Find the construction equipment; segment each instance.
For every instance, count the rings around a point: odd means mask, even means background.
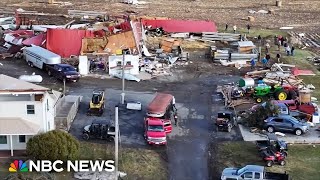
[[[93,92],[92,98],[89,104],[89,108],[87,114],[88,115],[95,115],[102,116],[105,106],[105,94],[103,90],[97,90]]]
[[[275,86],[269,86],[265,84],[261,84],[254,88],[254,92],[253,96],[258,104],[265,100],[272,98],[272,97],[276,99],[277,100],[286,100],[288,96],[287,92],[284,90],[282,86],[278,86],[274,85]]]

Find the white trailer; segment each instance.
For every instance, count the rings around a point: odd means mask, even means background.
[[[48,50],[38,46],[34,46],[30,47],[26,47],[23,51],[25,59],[29,66],[33,67],[37,67],[41,69],[44,69],[46,64],[47,65],[60,64],[61,62],[61,56],[54,53]]]

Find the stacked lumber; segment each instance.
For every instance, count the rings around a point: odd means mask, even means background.
[[[295,76],[291,75],[287,77],[280,77],[274,76],[266,77],[264,78],[264,82],[267,84],[281,84],[282,82],[288,84],[292,85],[293,86],[304,85],[303,80]]]
[[[289,35],[299,40],[303,45],[307,47],[311,47],[320,48],[320,34],[316,33],[301,33],[293,32],[289,32]]]
[[[202,32],[202,36],[201,40],[206,41],[226,41],[231,42],[240,41],[240,34],[224,33],[208,32],[204,32],[203,34]]]

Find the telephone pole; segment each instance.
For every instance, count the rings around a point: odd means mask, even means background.
[[[124,104],[125,93],[124,90],[125,83],[124,74],[125,60],[125,50],[122,50],[123,57],[122,60],[122,87],[121,100],[121,104]]]
[[[119,133],[118,118],[118,106],[115,106],[115,180],[118,180],[118,142],[119,136],[118,138]]]

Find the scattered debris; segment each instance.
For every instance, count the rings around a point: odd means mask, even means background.
[[[267,14],[270,12],[266,10],[260,10],[256,11],[252,10],[247,11],[251,14],[256,14],[254,13],[261,14]]]
[[[280,27],[281,30],[290,30],[294,28],[295,27]]]
[[[23,75],[19,76],[19,80],[22,80],[28,82],[37,83],[41,83],[43,79],[41,75],[35,75],[35,73],[31,74],[33,75]]]
[[[140,102],[127,102],[127,104],[126,108],[130,110],[136,110],[141,111],[142,110],[142,106]]]
[[[275,136],[276,135],[280,136],[285,137],[285,134],[280,132],[275,132]]]
[[[111,180],[115,178],[114,172],[109,172],[104,171],[100,172],[78,172],[74,173],[74,178],[82,180],[89,180],[87,179],[96,180]],[[126,176],[127,174],[119,171],[118,173],[120,178],[122,178]]]
[[[122,0],[121,2],[123,3],[135,5],[143,5],[149,3],[145,1],[131,0]]]

